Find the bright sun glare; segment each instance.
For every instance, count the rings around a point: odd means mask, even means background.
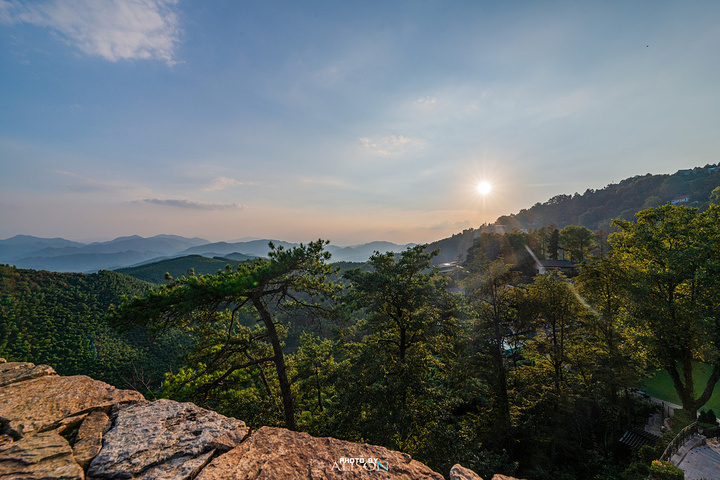
[[[483,195],[487,195],[492,190],[492,186],[489,182],[485,181],[481,181],[477,186],[477,190],[479,194]]]

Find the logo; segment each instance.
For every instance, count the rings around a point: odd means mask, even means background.
[[[341,472],[346,471],[389,471],[389,461],[371,457],[366,458],[362,457],[355,457],[351,458],[345,457],[341,457],[339,460],[333,463],[332,470]]]

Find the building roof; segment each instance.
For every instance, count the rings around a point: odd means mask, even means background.
[[[569,260],[537,260],[535,263],[544,268],[574,268],[574,264]]]
[[[631,448],[638,449],[646,445],[653,445],[661,438],[656,435],[638,428],[633,428],[633,429],[626,431],[624,435],[621,437],[620,442],[631,447]]]

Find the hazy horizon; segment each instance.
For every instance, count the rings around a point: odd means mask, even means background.
[[[400,244],[433,242],[563,194],[583,193],[636,175],[669,173],[720,161],[718,66],[720,3],[707,1],[680,4],[649,2],[365,2],[361,5],[318,2],[214,3],[191,0],[44,0],[30,3],[0,0],[2,112],[0,116],[0,239],[22,234],[71,239],[112,239],[120,236],[170,234],[220,241],[249,237],[305,242],[322,237],[342,246],[382,240]],[[476,187],[481,180],[491,183],[492,191],[480,196]]]
[[[231,244],[265,240],[270,241],[281,241],[291,243],[301,243],[306,244],[312,241],[318,240],[318,238],[311,238],[299,240],[289,240],[280,238],[247,237],[236,239],[214,239],[195,236],[191,237],[169,233],[163,233],[159,234],[146,236],[131,234],[108,238],[104,237],[92,238],[71,238],[54,236],[44,237],[40,237],[33,235],[29,235],[36,238],[54,239],[59,238],[66,240],[84,244],[101,243],[109,242],[114,240],[136,236],[139,236],[146,239],[164,235],[171,236],[177,236],[189,239],[198,239],[207,241],[209,244],[220,243],[226,243]],[[337,247],[353,247],[365,245],[369,243],[380,243],[384,242],[395,243],[399,246],[419,243],[417,242],[410,242],[398,244],[395,242],[390,242],[382,239],[359,243],[342,244],[334,242],[330,239],[322,239],[325,240],[330,240],[330,244]],[[0,238],[0,242],[12,239],[17,236],[27,235],[21,233],[5,238]]]

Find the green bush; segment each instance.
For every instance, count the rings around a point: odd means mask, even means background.
[[[648,476],[648,480],[684,480],[684,473],[680,468],[665,461],[654,460],[650,467],[650,475]]]

